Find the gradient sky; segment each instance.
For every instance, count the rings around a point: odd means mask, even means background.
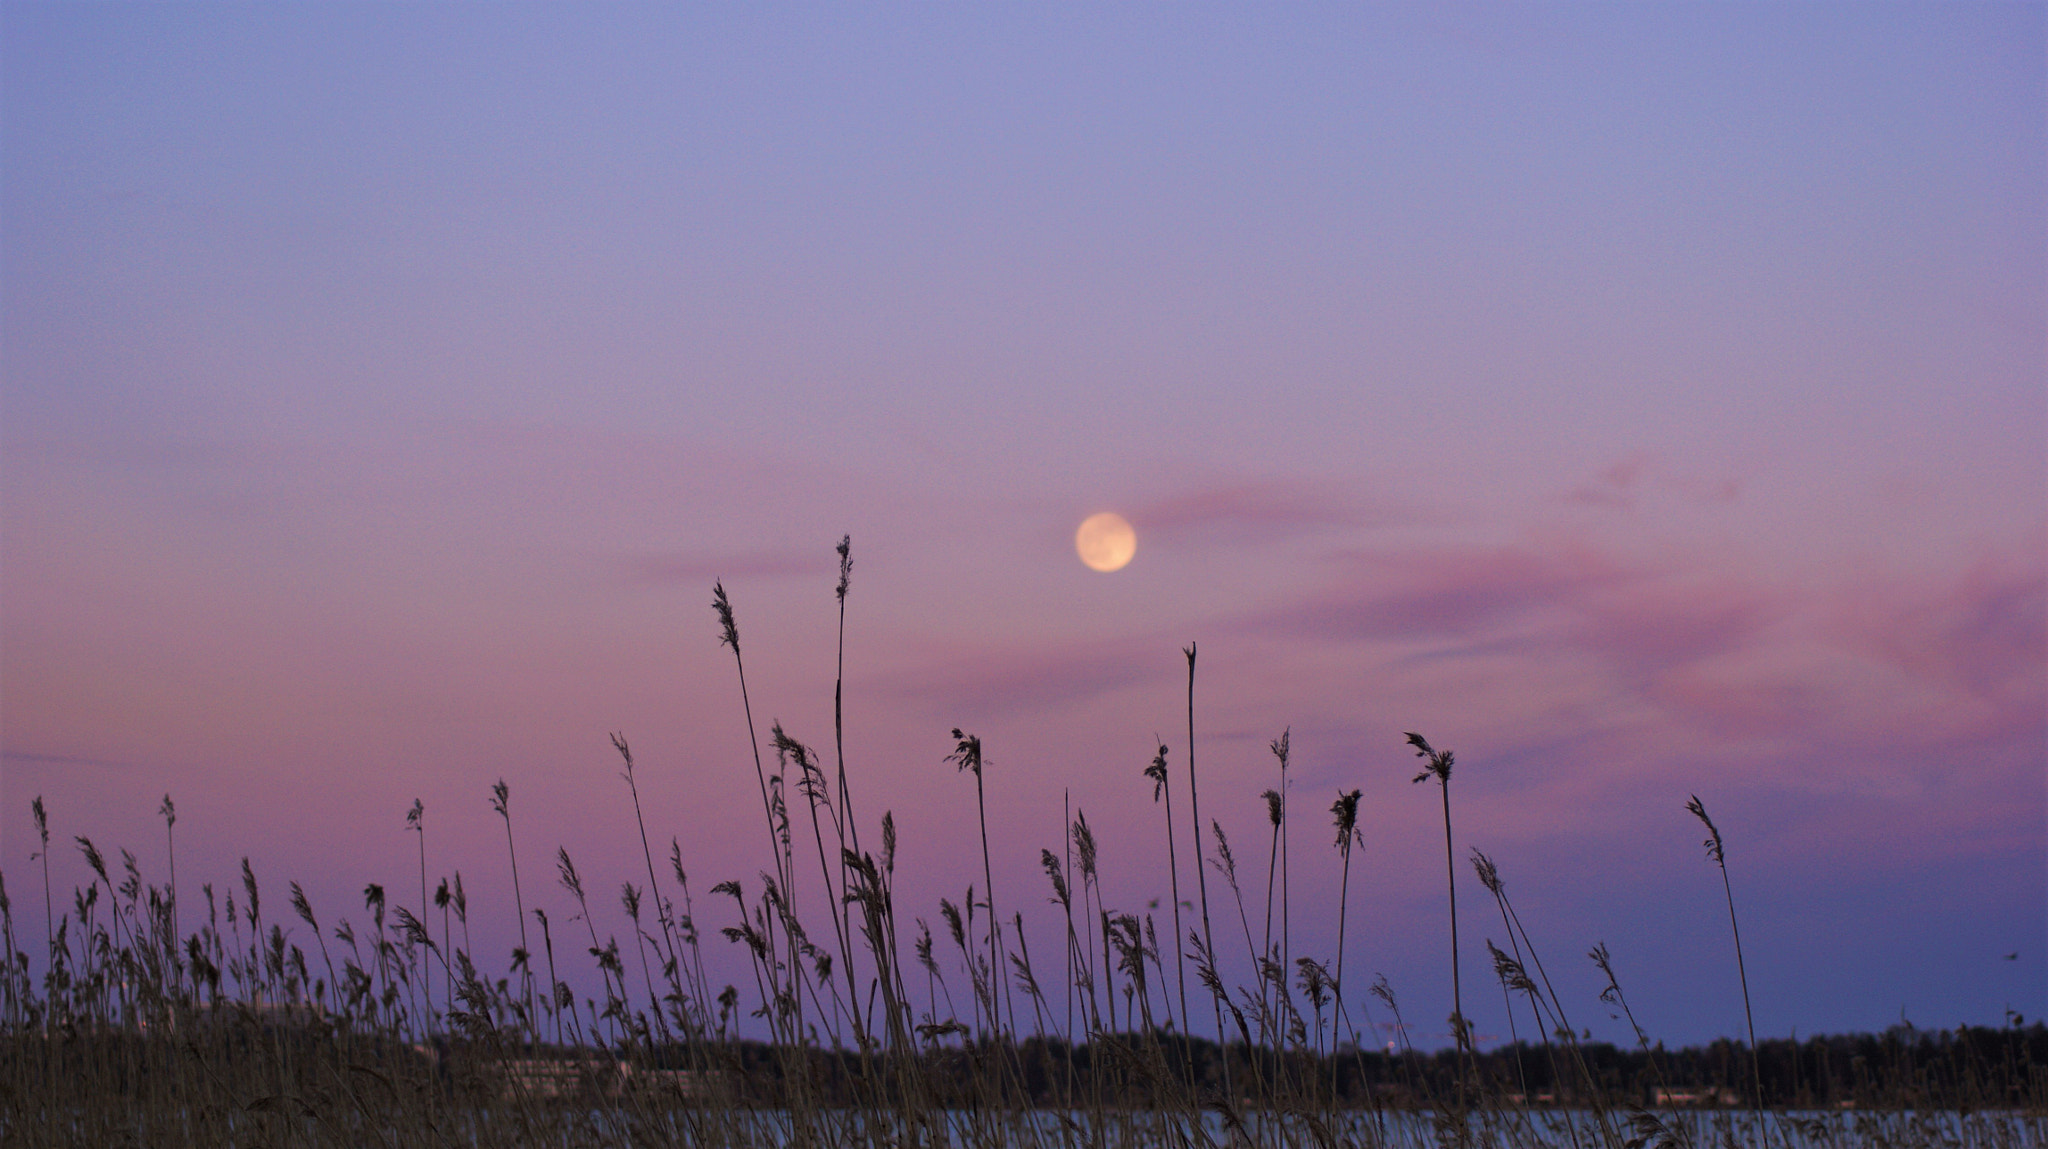
[[[230,885],[244,853],[273,892],[298,878],[326,918],[359,914],[364,882],[416,888],[407,806],[425,801],[429,870],[464,873],[480,950],[503,954],[515,935],[493,780],[510,783],[528,898],[568,916],[545,860],[561,844],[599,890],[644,874],[608,731],[632,739],[653,835],[678,838],[707,927],[727,924],[703,892],[768,866],[737,683],[708,604],[721,577],[737,605],[756,720],[830,746],[836,541],[853,535],[846,697],[848,768],[866,827],[895,810],[909,916],[979,880],[972,783],[943,762],[955,724],[985,739],[997,901],[1052,933],[1037,851],[1059,844],[1064,793],[1102,834],[1107,898],[1126,910],[1166,896],[1163,825],[1140,773],[1160,736],[1186,766],[1183,644],[1200,642],[1196,727],[1201,791],[1263,897],[1270,739],[1291,728],[1295,949],[1329,954],[1338,874],[1324,811],[1340,787],[1365,790],[1346,971],[1353,988],[1384,971],[1425,1043],[1449,1013],[1441,825],[1402,732],[1453,748],[1457,847],[1492,854],[1577,1023],[1621,1041],[1583,952],[1604,939],[1645,1027],[1673,1045],[1741,1032],[1742,1014],[1720,885],[1683,802],[1699,793],[1725,833],[1761,1032],[1984,1024],[2048,1013],[2048,21],[2040,4],[1288,7],[899,7],[25,5],[0,6],[0,561],[0,862],[19,911],[36,902],[29,800],[44,796],[56,835],[128,847],[163,880],[162,794],[176,798],[180,885]],[[1461,859],[1467,1007],[1484,1035],[1506,1035],[1481,948],[1499,922]],[[1105,508],[1136,525],[1137,560],[1107,576],[1077,562],[1072,529]],[[60,891],[85,873],[68,847],[53,858]]]

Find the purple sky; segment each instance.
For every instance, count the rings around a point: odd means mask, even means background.
[[[768,865],[737,685],[708,604],[717,577],[737,604],[757,720],[830,746],[836,541],[853,534],[846,696],[848,766],[866,826],[895,810],[910,915],[980,879],[971,782],[942,761],[955,724],[984,737],[998,905],[1051,927],[1037,851],[1059,843],[1063,790],[1102,833],[1109,902],[1134,911],[1166,891],[1162,822],[1140,773],[1160,735],[1186,767],[1183,644],[1197,640],[1201,792],[1263,898],[1270,740],[1291,727],[1296,952],[1333,949],[1337,866],[1324,811],[1340,787],[1365,790],[1346,967],[1353,988],[1384,971],[1425,1036],[1448,1011],[1441,824],[1401,732],[1453,748],[1457,845],[1492,854],[1576,1021],[1618,1041],[1582,952],[1604,938],[1644,1025],[1672,1044],[1741,1030],[1721,889],[1683,802],[1698,792],[1726,833],[1760,1031],[1784,1034],[2048,1014],[2048,353],[2048,20],[2039,4],[1486,7],[777,10],[612,7],[8,5],[0,9],[0,280],[5,389],[0,428],[0,871],[33,922],[31,798],[45,796],[56,835],[127,846],[162,881],[161,794],[177,799],[181,885],[229,884],[244,853],[273,888],[299,878],[326,917],[357,911],[364,882],[415,888],[406,807],[425,801],[430,870],[464,873],[480,948],[502,954],[515,931],[491,782],[509,781],[529,897],[568,915],[545,859],[564,844],[597,889],[644,875],[607,731],[631,737],[655,836],[679,838],[707,927],[726,924],[703,891]],[[1460,860],[1468,1013],[1504,1037],[1499,995],[1479,960],[1499,921]],[[1135,524],[1137,559],[1109,576],[1078,563],[1072,529],[1103,508]],[[62,889],[85,873],[68,847],[53,862]]]

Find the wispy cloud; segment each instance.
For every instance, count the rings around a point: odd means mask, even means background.
[[[1954,579],[1899,594],[1879,586],[1841,599],[1826,623],[1828,637],[1845,650],[1916,686],[1928,703],[1922,720],[1937,729],[1974,728],[2011,732],[2039,731],[2048,721],[2042,705],[2048,694],[2048,575],[2038,563],[1986,559]]]
[[[1038,713],[1050,709],[1084,703],[1111,692],[1174,672],[1172,664],[1143,643],[1069,645],[1053,648],[978,649],[972,653],[939,653],[885,680],[883,689],[941,721],[973,722]]]
[[[1645,497],[1653,493],[1667,494],[1691,504],[1725,504],[1735,502],[1741,495],[1742,485],[1739,479],[1728,476],[1711,477],[1671,474],[1650,454],[1639,452],[1622,458],[1566,491],[1563,501],[1576,505],[1631,510]]]
[[[1545,612],[1579,609],[1601,591],[1641,579],[1642,573],[1586,546],[1567,545],[1544,548],[1528,546],[1450,546],[1427,550],[1355,552],[1336,558],[1333,578],[1293,601],[1249,618],[1248,625],[1284,636],[1357,641],[1427,639],[1450,643],[1498,640],[1508,628]]]
[[[85,756],[24,752],[10,750],[0,753],[0,758],[8,762],[31,767],[84,767],[128,771],[142,768],[139,763]]]
[[[1170,540],[1199,539],[1238,542],[1265,541],[1329,529],[1392,522],[1399,518],[1388,508],[1370,506],[1345,485],[1290,480],[1247,480],[1203,486],[1177,493],[1139,507],[1128,516],[1136,528],[1147,535]]]
[[[1324,584],[1243,620],[1245,629],[1283,640],[1373,646],[1400,658],[1508,660],[1513,669],[1489,681],[1522,681],[1529,692],[1558,692],[1556,704],[1590,715],[1630,713],[1665,746],[1709,736],[1723,749],[1767,744],[1792,754],[1800,743],[1932,748],[1950,742],[2039,743],[2048,691],[2048,581],[2036,561],[1989,562],[1957,575],[1904,577],[1854,588],[1774,582],[1702,558],[1651,562],[1621,558],[1580,539],[1555,537],[1493,547],[1453,547],[1343,555]]]
[[[830,556],[821,559],[812,547],[805,550],[785,549],[756,551],[717,556],[670,553],[641,554],[626,558],[623,564],[630,577],[637,581],[666,584],[683,582],[692,583],[742,576],[765,578],[797,576],[822,576],[834,570]]]

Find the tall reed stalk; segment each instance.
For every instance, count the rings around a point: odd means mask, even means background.
[[[167,897],[171,936],[174,941],[180,935],[177,911],[177,889],[175,855],[175,844],[173,833],[176,817],[175,805],[167,791],[163,796],[158,812],[166,825],[167,863],[169,878]]]
[[[770,837],[771,852],[778,876],[787,885],[782,851],[778,846],[775,818],[755,724],[751,716],[751,705],[744,670],[744,665],[734,611],[721,581],[714,583],[713,608],[720,624],[720,642],[733,651],[751,752],[756,768],[759,793],[763,805],[765,825]]]
[[[1357,828],[1357,813],[1363,790],[1355,789],[1347,792],[1341,790],[1331,808],[1336,831],[1335,846],[1341,856],[1340,901],[1336,957],[1332,976],[1333,1010],[1333,1044],[1335,1023],[1345,1018],[1343,993],[1344,981],[1344,958],[1348,916],[1348,880],[1353,846],[1362,844],[1362,836]],[[1342,1062],[1334,1056],[1331,1060],[1331,1093],[1335,1098],[1337,1087],[1337,1072]]]
[[[418,850],[421,918],[425,917],[428,900],[424,846],[423,803],[417,796],[406,816],[406,829],[416,834]],[[426,996],[429,1029],[432,1024],[431,970],[422,978],[422,991]]]
[[[530,1025],[537,1027],[540,1020],[535,1012],[532,989],[531,952],[525,922],[526,916],[516,860],[516,849],[509,814],[509,787],[502,777],[492,787],[491,807],[502,819],[505,827],[515,903],[515,914],[520,934],[520,943],[513,955],[512,969],[520,975]]]
[[[623,761],[622,777],[627,783],[636,821],[636,826],[643,849],[643,858],[649,881],[648,894],[654,899],[655,915],[666,951],[658,944],[656,954],[664,960],[665,977],[672,979],[680,964],[667,901],[662,894],[656,869],[653,863],[637,786],[635,761],[624,733],[614,732],[610,734],[610,741]],[[659,996],[648,978],[648,991],[657,1028],[666,1039],[668,1031]],[[634,932],[639,933],[636,915]]]
[[[852,567],[850,534],[846,534],[836,548],[839,559],[839,578],[835,589],[838,611],[834,693],[834,732],[838,779],[838,799],[841,811],[840,824],[846,828],[853,850],[858,854],[860,847],[858,824],[847,780],[844,746],[843,697],[846,608]]]
[[[980,739],[955,727],[950,732],[956,744],[954,752],[944,760],[956,764],[956,770],[972,772],[976,786],[977,809],[981,849],[984,862],[984,893],[989,909],[988,935],[991,977],[997,979],[1004,978],[1004,966],[999,953],[999,920],[992,890],[992,869],[987,830],[985,792],[983,772],[984,758]],[[999,1007],[999,996],[991,986],[989,1009],[992,1035],[998,1040],[1002,1039],[1003,1025]],[[972,897],[968,899],[970,917],[972,912]]]
[[[1144,772],[1154,783],[1153,800],[1163,804],[1169,859],[1170,892],[1173,903],[1173,935],[1175,939],[1177,983],[1181,1024],[1184,1031],[1191,1033],[1191,1016],[1188,1011],[1185,978],[1185,957],[1178,940],[1182,939],[1181,900],[1178,888],[1178,867],[1171,804],[1167,745],[1160,743],[1155,756]]]
[[[1465,1055],[1469,1065],[1472,1048],[1470,1028],[1462,1009],[1462,999],[1455,888],[1455,862],[1448,785],[1454,763],[1453,753],[1448,750],[1438,752],[1420,733],[1408,732],[1405,740],[1427,764],[1412,780],[1415,784],[1434,779],[1440,784],[1445,834],[1451,949],[1451,971],[1453,975],[1454,1008],[1450,1021],[1457,1049]]]
[[[1188,765],[1191,818],[1191,837],[1196,853],[1194,861],[1197,871],[1199,897],[1202,915],[1202,932],[1200,952],[1213,962],[1215,948],[1206,883],[1207,867],[1203,864],[1202,823],[1199,812],[1199,794],[1196,765],[1196,743],[1194,731],[1194,708],[1197,643],[1192,641],[1183,649],[1188,671],[1186,698]],[[1227,1044],[1228,1036],[1223,1024],[1224,998],[1212,990],[1212,1001],[1218,1044]],[[1231,1093],[1229,1060],[1227,1056],[1222,1060],[1226,1094]]]
[[[1288,769],[1290,763],[1291,727],[1268,747],[1278,762],[1280,805],[1280,858],[1281,976],[1277,987],[1279,999],[1291,1010],[1285,971],[1294,967],[1291,945],[1291,903],[1288,804],[1290,792]]]
[[[1690,795],[1686,807],[1706,828],[1709,836],[1702,842],[1709,858],[1719,869],[1724,882],[1724,893],[1729,913],[1745,1010],[1745,1018],[1752,1061],[1754,1106],[1760,1112],[1762,1108],[1762,1077],[1742,948],[1726,861],[1723,837],[1697,795]]]
[[[49,833],[46,809],[42,796],[38,794],[32,802],[32,813],[40,843],[39,849],[32,860],[41,859],[45,891],[46,949],[47,968],[54,974],[56,966],[56,940],[49,868]]]

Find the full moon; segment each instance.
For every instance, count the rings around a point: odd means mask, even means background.
[[[1135,533],[1129,523],[1119,515],[1110,511],[1091,515],[1080,524],[1075,537],[1076,550],[1084,564],[1097,572],[1114,572],[1126,566],[1134,556],[1136,545]]]

